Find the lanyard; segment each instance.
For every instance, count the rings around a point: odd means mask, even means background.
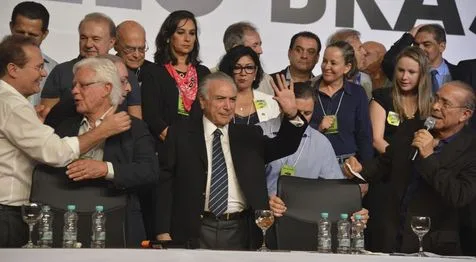
[[[300,150],[297,158],[294,162],[294,164],[292,166],[295,168],[298,162],[301,157],[303,150],[305,146],[305,141],[301,144],[303,145]],[[289,158],[287,159],[286,160],[285,165],[288,165]],[[301,138],[304,139],[308,137],[308,136],[304,134],[305,135]]]
[[[340,108],[343,97],[345,90],[343,90],[340,98],[338,106],[334,115],[336,115],[336,117],[338,113]],[[319,103],[323,112],[324,116],[327,116],[326,111],[325,111],[323,106],[322,103],[320,96],[320,94],[318,91],[318,97]],[[332,105],[332,100],[331,103]]]

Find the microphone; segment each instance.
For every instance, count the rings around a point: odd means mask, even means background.
[[[427,117],[424,123],[424,126],[426,129],[428,131],[434,128],[436,121],[436,119],[430,116],[431,117]],[[414,161],[419,151],[416,149],[411,160]]]

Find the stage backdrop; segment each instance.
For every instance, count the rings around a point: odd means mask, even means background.
[[[447,47],[443,57],[453,63],[465,59],[476,58],[476,9],[474,0],[320,0],[142,0],[36,0],[46,6],[50,13],[49,35],[41,47],[47,54],[59,62],[66,61],[78,55],[78,40],[77,25],[84,15],[91,12],[102,12],[110,16],[117,24],[126,19],[136,20],[145,27],[150,48],[146,58],[151,59],[155,51],[154,40],[162,22],[171,11],[182,9],[190,10],[197,15],[199,24],[200,56],[206,66],[214,67],[224,52],[222,37],[227,26],[238,21],[249,21],[256,25],[262,37],[264,53],[262,59],[265,71],[271,73],[282,69],[288,64],[287,53],[290,37],[299,31],[308,30],[317,34],[324,44],[332,32],[340,28],[355,28],[361,32],[363,41],[374,40],[383,43],[387,48],[403,34],[416,24],[425,23],[440,23],[447,29]],[[9,33],[8,25],[13,7],[21,1],[13,0],[1,0],[2,6],[0,13],[0,37]],[[320,72],[319,63],[314,70],[316,74]]]

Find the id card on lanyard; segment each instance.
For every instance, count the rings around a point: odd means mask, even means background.
[[[335,114],[331,115],[327,115],[327,114],[322,104],[322,101],[320,97],[320,93],[318,93],[318,99],[324,116],[328,116],[333,118],[333,120],[334,120],[332,124],[324,133],[327,134],[336,134],[339,132],[338,129],[338,120],[337,116],[342,102],[345,90],[342,90],[342,92],[341,97],[340,97],[338,106],[336,110]]]
[[[288,175],[289,176],[295,176],[296,174],[296,167],[298,162],[301,157],[303,150],[305,146],[305,143],[301,143],[299,152],[296,160],[295,160],[293,165],[292,165],[288,163],[289,159],[287,159],[285,163],[281,166],[280,172],[280,176]],[[304,139],[307,137],[304,133],[304,136],[301,138]]]

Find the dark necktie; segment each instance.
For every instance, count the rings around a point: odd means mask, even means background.
[[[211,178],[209,200],[209,210],[217,216],[221,215],[227,210],[228,198],[228,180],[227,169],[225,160],[222,148],[220,137],[222,133],[218,128],[213,132],[214,136],[212,144],[212,165]]]
[[[438,91],[439,87],[438,81],[436,77],[436,76],[438,73],[438,71],[436,70],[431,70],[431,74],[432,90],[433,94],[434,94]]]

